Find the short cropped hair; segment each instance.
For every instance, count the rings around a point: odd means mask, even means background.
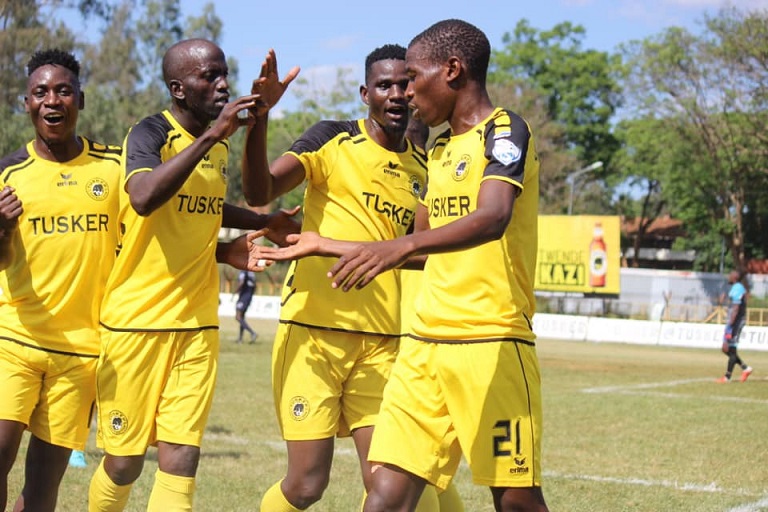
[[[57,49],[47,49],[35,52],[30,59],[27,65],[27,72],[29,76],[37,69],[45,65],[59,65],[69,69],[79,80],[80,72],[80,66],[79,62],[72,53]]]
[[[394,44],[387,44],[373,50],[366,58],[365,65],[365,81],[367,84],[370,74],[372,65],[378,61],[387,60],[400,60],[405,61],[406,49],[400,45]]]
[[[456,56],[462,59],[466,65],[470,78],[485,84],[491,51],[490,44],[485,34],[479,29],[470,23],[456,19],[447,19],[434,24],[413,38],[408,48],[418,43],[425,46],[426,56],[435,63],[442,63],[452,56]]]

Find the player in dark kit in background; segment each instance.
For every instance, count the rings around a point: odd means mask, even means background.
[[[257,336],[256,332],[249,325],[245,317],[247,311],[251,303],[255,287],[255,272],[244,270],[239,273],[238,278],[238,287],[236,291],[237,297],[236,310],[235,317],[239,324],[239,334],[236,343],[242,343],[243,334],[247,331],[250,335],[250,343],[255,343]]]
[[[743,369],[739,380],[744,383],[752,372],[752,368],[742,361],[738,354],[737,350],[741,332],[746,323],[746,316],[748,291],[743,282],[743,276],[736,270],[729,272],[728,282],[731,286],[728,292],[729,305],[727,322],[722,345],[722,350],[728,357],[727,369],[724,375],[717,380],[718,383],[726,383],[730,382],[734,367],[738,365]]]
[[[60,484],[72,451],[85,449],[95,394],[95,372],[99,349],[98,315],[103,292],[117,245],[118,192],[120,147],[99,144],[77,134],[78,115],[85,105],[79,77],[80,65],[72,54],[56,49],[36,52],[29,61],[25,105],[35,132],[35,139],[0,161],[0,510],[6,510],[8,473],[14,463],[25,427],[31,434],[26,456],[24,488],[13,510],[54,511]]]
[[[230,244],[216,244],[221,226],[244,229],[271,227],[270,238],[278,244],[298,227],[285,211],[265,216],[224,203],[229,147],[227,140],[239,127],[254,120],[237,115],[272,107],[298,72],[296,67],[282,83],[277,80],[275,55],[271,50],[250,95],[229,102],[228,69],[223,51],[214,42],[192,38],[172,45],[163,57],[163,75],[172,99],[170,109],[137,122],[127,135],[120,190],[121,249],[108,281],[101,312],[102,340],[98,371],[98,435],[106,453],[93,477],[89,491],[89,511],[119,511],[125,508],[133,482],[139,477],[148,445],[157,445],[158,469],[148,505],[150,511],[191,510],[200,446],[212,400],[218,360],[218,260],[245,270],[247,259],[241,256],[247,240],[241,238]]]

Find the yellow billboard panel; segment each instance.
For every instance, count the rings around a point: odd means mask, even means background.
[[[602,295],[617,296],[620,291],[620,216],[588,216],[540,215],[538,223],[538,250],[535,287],[537,291],[570,292],[592,295]]]

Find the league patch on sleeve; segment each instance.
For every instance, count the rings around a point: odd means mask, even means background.
[[[494,143],[492,154],[499,162],[506,166],[511,164],[520,160],[522,153],[521,149],[508,139],[496,139]]]

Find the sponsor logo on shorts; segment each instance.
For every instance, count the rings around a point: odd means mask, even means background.
[[[112,434],[118,435],[123,434],[126,430],[128,426],[128,419],[122,412],[117,410],[114,410],[109,413],[109,428]]]
[[[290,401],[290,408],[293,419],[297,421],[301,421],[306,418],[309,413],[310,408],[308,400],[306,398],[299,396],[295,396]]]
[[[513,457],[513,462],[515,463],[515,467],[510,468],[509,471],[510,474],[525,474],[529,473],[530,469],[526,464],[526,457],[519,454]]]

